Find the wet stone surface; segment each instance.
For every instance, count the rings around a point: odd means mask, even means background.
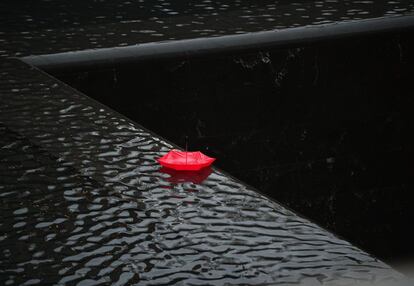
[[[103,1],[81,0],[70,1],[62,0],[53,1],[39,0],[34,6],[32,1],[26,0],[22,1],[4,0],[0,2],[0,57],[44,54],[87,49],[130,45],[151,42],[226,35],[328,23],[388,16],[411,14],[414,10],[414,2],[407,0],[383,1],[358,1],[354,0],[314,1],[278,1],[274,0],[252,1],[231,0],[227,1],[167,1],[163,0],[151,1]]]
[[[169,179],[169,175],[160,171],[155,159],[166,153],[172,146],[135,124],[44,74],[16,60],[1,60],[0,65],[0,207],[2,219],[0,223],[0,285],[36,284],[99,285],[111,283],[118,285],[136,284],[143,285],[265,285],[269,284],[354,285],[359,281],[374,282],[397,279],[401,276],[390,268],[357,248],[262,196],[250,188],[215,169],[201,184],[173,182]]]

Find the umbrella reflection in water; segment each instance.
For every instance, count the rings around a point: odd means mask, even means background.
[[[205,180],[206,180],[211,173],[212,173],[212,169],[211,167],[207,167],[197,171],[184,171],[180,170],[180,171],[169,168],[163,167],[159,171],[170,176],[166,179],[170,182],[173,183],[181,183],[190,182],[196,184],[200,184]]]

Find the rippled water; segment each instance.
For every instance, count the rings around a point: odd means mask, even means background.
[[[60,83],[16,60],[1,60],[0,65],[0,209],[0,285],[60,284],[75,285],[132,285],[235,285],[298,284],[315,285],[338,282],[342,285],[353,285],[358,281],[376,282],[401,277],[396,272],[364,252],[293,213],[280,205],[265,198],[250,188],[214,169],[199,183],[170,180],[172,175],[162,171],[155,160],[173,147],[151,133]]]
[[[68,70],[54,75],[70,85],[167,138],[183,146],[188,135],[191,149],[202,150],[219,159],[216,164],[245,182],[249,183],[268,195],[302,213],[378,257],[398,267],[404,261],[412,261],[414,257],[414,236],[406,232],[414,213],[414,201],[407,190],[413,188],[412,167],[414,149],[411,140],[413,118],[410,113],[414,106],[406,91],[411,89],[412,78],[414,37],[411,31],[406,33],[396,33],[366,38],[355,37],[347,41],[330,41],[329,43],[288,49],[264,48],[260,51],[188,59],[164,60],[78,72]]]
[[[251,1],[232,0],[224,1],[166,1],[162,0],[152,1],[133,0],[115,1],[98,1],[86,0],[68,1],[62,0],[56,1],[38,0],[34,6],[32,1],[19,1],[5,0],[0,2],[0,56],[16,56],[51,53],[85,49],[128,45],[146,42],[224,35],[326,23],[412,13],[414,9],[413,1],[404,0],[388,1],[327,0],[323,1],[277,1],[273,0]]]

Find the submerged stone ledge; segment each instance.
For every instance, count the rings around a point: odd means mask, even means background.
[[[44,73],[16,59],[0,61],[0,206],[2,217],[0,228],[0,283],[7,285],[16,285],[25,283],[93,285],[107,283],[150,285],[283,285],[291,284],[312,285],[353,285],[364,282],[377,283],[401,279],[402,275],[371,256],[298,215],[217,169],[201,184],[168,182],[168,175],[160,171],[156,160],[174,146],[144,128]]]
[[[171,1],[167,0],[151,1],[94,1],[90,0],[76,1],[56,1],[38,0],[34,9],[32,1],[5,1],[0,2],[0,15],[2,26],[0,33],[0,57],[16,57],[93,49],[117,47],[155,42],[222,36],[274,30],[281,30],[290,28],[384,17],[411,15],[414,11],[414,2],[407,0],[381,1],[362,1],[354,0],[332,1],[291,1],[277,0],[243,1],[236,0],[218,1]]]
[[[223,55],[236,54],[241,52],[258,51],[270,48],[274,49],[304,46],[317,43],[325,43],[353,38],[370,36],[380,34],[396,33],[414,30],[414,15],[402,15],[404,16],[385,17],[353,21],[346,21],[328,24],[314,25],[276,30],[211,37],[196,38],[173,41],[147,43],[128,46],[86,50],[22,57],[23,61],[49,72],[55,72],[65,70],[73,70],[109,68],[121,65],[139,63],[143,61],[169,59],[187,59],[193,57],[203,57],[218,54]]]

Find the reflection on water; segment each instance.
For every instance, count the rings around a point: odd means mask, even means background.
[[[189,182],[168,182],[168,174],[162,173],[156,160],[173,147],[137,125],[110,111],[41,73],[13,60],[5,60],[0,63],[0,216],[0,285],[60,284],[75,285],[238,285],[292,284],[315,285],[337,281],[345,285],[360,281],[380,281],[401,276],[369,255],[277,204],[268,200],[241,183],[215,170],[200,185]]]
[[[327,23],[410,13],[414,11],[414,2],[407,0],[383,1],[332,0],[318,1],[277,1],[273,0],[253,1],[230,0],[226,1],[167,1],[163,0],[153,1],[96,1],[88,0],[66,1],[62,0],[56,1],[39,0],[33,8],[33,1],[19,1],[5,0],[0,2],[0,56],[39,54],[93,48],[120,46],[146,42],[223,35]]]
[[[112,69],[55,75],[69,84],[174,142],[185,145],[184,135],[189,136],[194,148],[219,159],[215,164],[281,202],[286,204],[387,262],[398,265],[401,259],[414,259],[413,235],[406,232],[414,213],[409,190],[414,188],[413,176],[414,144],[412,139],[414,120],[412,113],[414,103],[406,91],[412,89],[412,80],[414,36],[411,32],[344,41],[332,41],[326,44],[288,49],[267,49],[254,53],[221,55],[185,60],[170,60],[121,66]],[[137,96],[137,85],[140,93],[146,96]]]
[[[202,169],[198,171],[177,171],[169,168],[161,167],[160,172],[167,174],[168,174],[168,176],[167,180],[173,183],[176,183],[191,182],[195,184],[200,184],[205,180],[209,177],[208,176],[212,173],[212,171],[211,167],[207,167]]]

